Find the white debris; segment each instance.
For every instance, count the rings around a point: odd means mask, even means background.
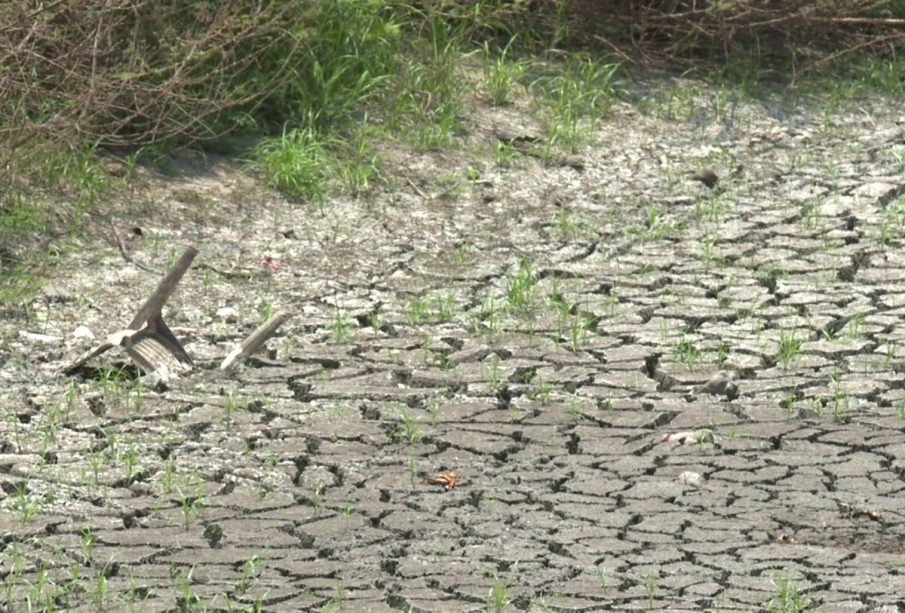
[[[82,325],[77,327],[73,333],[73,337],[78,338],[95,339],[95,336],[91,330],[86,326]]]
[[[680,483],[691,486],[697,487],[702,484],[704,480],[703,476],[699,473],[691,471],[684,471],[679,474],[677,479]]]
[[[217,318],[225,323],[236,323],[238,320],[238,313],[236,309],[232,307],[222,307],[217,310],[215,314]]]
[[[670,433],[665,434],[662,440],[665,442],[671,442],[683,444],[689,444],[714,443],[714,434],[712,430],[708,429],[700,429],[693,431],[686,431]]]

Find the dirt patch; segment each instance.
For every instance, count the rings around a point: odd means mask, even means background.
[[[452,151],[384,150],[396,167],[383,186],[362,199],[336,198],[321,210],[287,202],[226,159],[187,163],[179,177],[141,171],[134,193],[62,258],[45,294],[25,311],[7,310],[2,321],[0,462],[4,597],[11,608],[38,597],[55,607],[164,609],[260,605],[266,610],[475,610],[507,604],[519,609],[668,608],[750,610],[778,597],[790,579],[805,601],[829,610],[893,610],[905,588],[900,566],[903,523],[902,256],[905,129],[896,104],[873,100],[856,111],[828,114],[780,103],[740,101],[718,113],[719,93],[692,82],[696,97],[681,118],[654,104],[617,106],[590,147],[551,163],[515,147],[499,157],[500,132],[529,144],[541,131],[512,109],[485,108],[473,117],[468,146]],[[156,284],[161,274],[190,243],[202,251],[166,310],[167,321],[197,363],[194,371],[161,391],[143,387],[129,370],[69,379],[59,370],[91,341],[72,335],[79,325],[100,336],[125,325]],[[214,368],[233,345],[277,308],[294,314],[264,351],[235,373],[223,375]],[[720,178],[712,188],[687,176],[707,166]],[[103,236],[113,225],[130,259]],[[426,482],[451,470],[457,486]]]

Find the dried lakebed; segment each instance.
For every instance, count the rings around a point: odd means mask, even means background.
[[[288,203],[227,161],[185,161],[181,175],[164,177],[144,169],[111,218],[129,258],[105,238],[107,219],[61,259],[43,295],[25,309],[7,308],[0,323],[5,341],[0,359],[1,600],[10,611],[49,603],[53,609],[193,609],[473,611],[506,606],[530,610],[748,610],[804,604],[827,611],[899,610],[905,589],[902,491],[905,486],[905,250],[905,123],[897,104],[874,100],[836,113],[745,100],[718,118],[703,110],[667,120],[665,107],[620,105],[596,133],[594,144],[554,164],[511,150],[504,160],[489,154],[501,131],[528,142],[543,133],[520,108],[486,108],[469,121],[467,148],[424,152],[388,147],[382,154],[395,173],[365,198],[335,198],[320,210]],[[142,386],[126,372],[103,369],[123,358],[107,354],[82,378],[59,374],[65,363],[91,343],[72,334],[85,325],[99,337],[125,325],[161,277],[134,263],[164,271],[190,243],[201,251],[164,313],[197,366],[162,391]],[[233,374],[215,370],[230,348],[276,308],[294,314],[263,351]],[[721,177],[713,190],[686,175],[707,165]],[[688,109],[709,109],[709,90],[701,84]],[[426,481],[450,470],[458,477],[454,489]]]

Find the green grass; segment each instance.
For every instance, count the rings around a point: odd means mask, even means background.
[[[805,611],[811,610],[812,606],[811,600],[801,593],[797,585],[788,575],[777,573],[774,577],[773,581],[776,591],[775,595],[763,604],[763,609],[769,613],[802,613]]]
[[[780,332],[777,351],[779,360],[782,364],[784,369],[788,369],[791,364],[797,357],[800,351],[803,341],[797,337],[795,329],[789,330],[782,329]]]
[[[509,307],[514,311],[520,313],[528,312],[534,306],[537,292],[537,278],[530,260],[522,259],[519,263],[517,269],[506,278],[506,299]]]
[[[512,89],[519,83],[519,79],[527,72],[531,65],[529,60],[512,58],[512,49],[516,40],[513,36],[501,50],[493,49],[489,41],[485,41],[481,49],[481,55],[484,78],[484,86],[493,104],[499,106],[507,104],[509,100]]]
[[[561,146],[572,153],[591,140],[598,123],[608,114],[616,95],[615,78],[620,65],[616,63],[605,63],[594,57],[578,54],[568,55],[560,66],[556,66],[552,73],[537,78],[531,86],[541,93],[541,103],[547,112],[547,137],[546,152],[551,152],[554,147]]]
[[[269,183],[279,189],[289,197],[304,201],[321,202],[327,193],[327,173],[328,143],[326,137],[310,127],[285,131],[280,137],[262,141],[255,150],[253,166],[261,170]]]
[[[682,364],[690,370],[703,360],[704,354],[703,350],[698,347],[691,339],[683,334],[676,344],[673,350],[673,356],[676,362]]]

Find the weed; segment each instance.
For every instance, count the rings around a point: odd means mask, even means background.
[[[280,137],[263,141],[255,150],[253,166],[262,171],[267,181],[291,198],[311,201],[320,204],[327,193],[326,168],[328,152],[326,138],[310,126],[303,129],[284,130]]]
[[[515,311],[520,312],[525,312],[531,309],[534,305],[537,288],[537,280],[530,261],[526,259],[521,259],[518,265],[518,269],[506,278],[506,297],[510,308]]]
[[[418,467],[417,456],[412,455],[407,458],[407,464],[411,487],[414,488],[418,480]]]
[[[512,582],[518,566],[517,560],[509,570],[505,578],[501,578],[495,570],[493,576],[494,581],[488,596],[488,610],[492,610],[495,613],[502,613],[512,602],[508,595],[508,591]]]
[[[78,399],[78,386],[74,381],[70,381],[65,392],[64,397],[66,412],[63,419],[67,419],[71,417],[76,408]]]
[[[138,450],[137,445],[133,443],[128,448],[121,456],[125,469],[127,482],[131,482],[133,475],[134,477],[138,454]]]
[[[15,486],[14,493],[4,501],[3,506],[9,510],[18,514],[19,522],[23,525],[29,524],[40,512],[46,500],[44,495],[29,493],[26,482],[21,482]]]
[[[858,311],[851,317],[842,330],[840,336],[850,339],[857,338],[861,333],[864,322],[865,316],[863,312]]]
[[[404,64],[402,70],[403,79],[401,90],[395,98],[399,101],[390,121],[395,122],[398,118],[415,116],[419,118],[414,131],[415,143],[423,148],[442,147],[453,144],[453,135],[459,127],[461,117],[464,113],[462,90],[463,84],[457,73],[461,56],[459,52],[463,34],[448,21],[437,17],[427,19],[424,30],[426,42],[425,56],[421,61],[411,60]]]
[[[110,565],[106,564],[103,568],[98,570],[95,579],[94,586],[91,591],[91,598],[98,610],[105,610],[107,601],[109,596],[108,589],[108,578],[110,571]]]
[[[582,145],[590,140],[599,122],[608,112],[615,97],[614,79],[620,64],[601,64],[588,57],[575,55],[568,58],[559,74],[537,80],[533,85],[540,87],[549,115],[546,150],[549,154],[553,147],[562,143],[573,154]]]
[[[484,85],[493,103],[498,106],[506,103],[512,87],[525,72],[529,66],[525,61],[512,61],[509,57],[515,38],[514,36],[502,49],[496,52],[491,49],[489,42],[485,41],[482,49],[484,76]]]
[[[438,293],[433,296],[433,300],[435,308],[435,320],[441,323],[450,322],[455,319],[455,307],[453,292],[449,291],[444,293]]]
[[[406,321],[413,326],[425,323],[442,323],[454,321],[456,314],[453,292],[449,291],[442,293],[430,293],[417,297],[410,301],[406,310]]]
[[[648,609],[652,611],[653,607],[654,599],[656,595],[656,581],[657,577],[652,571],[645,577],[645,587],[647,595],[648,601]]]
[[[593,318],[589,316],[576,315],[571,317],[569,327],[569,344],[572,351],[577,353],[580,349],[587,336],[588,332],[593,325]]]
[[[337,584],[334,596],[320,609],[321,613],[339,613],[344,610],[344,605],[348,598],[348,593],[342,581]]]
[[[838,365],[831,376],[831,384],[832,396],[831,401],[834,419],[838,421],[842,420],[845,414],[850,407],[851,400],[850,396],[843,388],[841,384],[841,371]]]
[[[680,83],[676,83],[640,100],[639,108],[641,112],[664,120],[681,120],[690,118],[693,114],[697,105],[695,99],[700,93],[696,86]]]
[[[173,585],[179,593],[179,611],[194,611],[201,605],[201,598],[192,591],[192,586],[194,569],[194,565],[186,572],[174,563],[170,568],[170,575]]]
[[[891,341],[887,341],[885,348],[883,362],[883,367],[889,370],[893,370],[896,358],[897,347],[895,343]]]
[[[333,322],[328,326],[333,342],[338,343],[346,343],[350,341],[352,337],[352,325],[348,315],[341,311],[337,311],[334,318]]]
[[[780,332],[780,337],[778,343],[778,355],[779,359],[782,364],[784,369],[788,369],[789,365],[795,360],[801,350],[802,341],[796,337],[796,332],[794,329],[790,331],[783,329]]]
[[[701,238],[700,243],[701,249],[700,258],[707,268],[714,259],[714,253],[715,241],[713,237],[708,235],[706,235]]]
[[[604,565],[596,565],[595,568],[595,572],[599,581],[601,588],[605,589],[608,587],[609,577],[609,569]]]
[[[489,296],[484,299],[481,305],[474,327],[479,331],[488,337],[489,341],[494,341],[499,338],[502,332],[502,323],[499,311],[495,300],[493,296]]]
[[[175,486],[175,491],[179,499],[180,509],[183,516],[184,527],[187,531],[189,526],[200,517],[201,510],[206,504],[203,494],[202,481],[199,475],[193,473],[186,481]],[[192,488],[192,492],[183,491],[187,489]]]
[[[262,299],[259,303],[259,322],[263,323],[269,320],[273,313],[274,309],[274,305],[272,300],[266,299]]]
[[[695,200],[692,216],[696,219],[701,219],[713,222],[718,222],[726,215],[726,206],[723,199],[722,192],[714,191],[701,196]]]
[[[783,398],[782,405],[786,411],[789,418],[791,418],[793,414],[794,410],[794,406],[796,399],[795,393],[790,392]]]
[[[776,595],[763,604],[764,609],[769,613],[800,613],[810,609],[811,604],[810,600],[800,593],[799,589],[795,583],[788,575],[784,574],[776,573],[773,579],[773,583],[776,589]]]
[[[259,555],[254,555],[242,563],[241,570],[242,576],[236,587],[236,592],[240,594],[246,592],[253,582],[257,580],[260,570],[262,559]]]
[[[236,393],[234,389],[229,389],[225,391],[223,404],[224,408],[226,422],[231,423],[233,414],[240,408],[236,397]]]
[[[820,224],[821,218],[821,209],[819,203],[809,203],[802,208],[802,220],[806,228],[813,230],[817,229]]]
[[[885,209],[878,234],[876,238],[877,243],[882,246],[888,246],[895,240],[901,237],[905,229],[905,197],[901,197],[889,203]]]
[[[495,354],[488,364],[486,363],[482,364],[481,369],[482,375],[486,383],[492,390],[497,391],[503,387],[503,383],[500,371],[500,359]]]
[[[727,343],[723,339],[719,339],[717,347],[716,364],[720,367],[724,366],[728,358],[729,351],[730,349]]]
[[[457,245],[452,254],[452,260],[454,264],[460,266],[466,263],[474,249],[474,245],[464,242],[458,245]]]
[[[673,353],[674,359],[690,370],[694,368],[702,359],[703,353],[684,333],[674,348]]]
[[[90,528],[85,528],[79,531],[81,535],[81,550],[84,557],[89,562],[94,559],[94,549],[96,542],[96,537]]]
[[[656,240],[672,232],[678,228],[679,224],[672,220],[665,219],[659,207],[655,204],[651,204],[645,210],[645,216],[642,227],[632,230],[641,240]]]
[[[537,401],[546,406],[549,402],[552,389],[551,385],[543,379],[539,378],[535,389],[528,393],[529,399]]]
[[[367,129],[360,129],[355,132],[351,143],[345,143],[340,147],[341,157],[334,166],[334,171],[338,174],[343,185],[353,196],[360,196],[366,193],[370,188],[372,178],[378,175],[378,156],[372,142],[373,135]]]
[[[420,427],[417,419],[409,414],[406,410],[402,409],[399,413],[400,424],[401,430],[397,430],[396,437],[404,438],[408,443],[413,444],[418,442],[421,438]]]
[[[429,416],[429,422],[433,427],[438,423],[440,408],[440,402],[437,400],[432,400],[428,408]]]
[[[593,235],[594,230],[592,225],[578,214],[571,211],[567,208],[561,207],[554,215],[552,222],[553,227],[556,233],[563,239],[575,239]]]
[[[172,458],[169,458],[165,461],[163,470],[160,477],[160,481],[162,489],[165,494],[169,494],[173,492],[175,488],[176,467]]]
[[[514,160],[520,156],[521,152],[511,143],[507,141],[495,140],[491,146],[491,153],[496,166],[502,168],[507,168],[512,166]]]

